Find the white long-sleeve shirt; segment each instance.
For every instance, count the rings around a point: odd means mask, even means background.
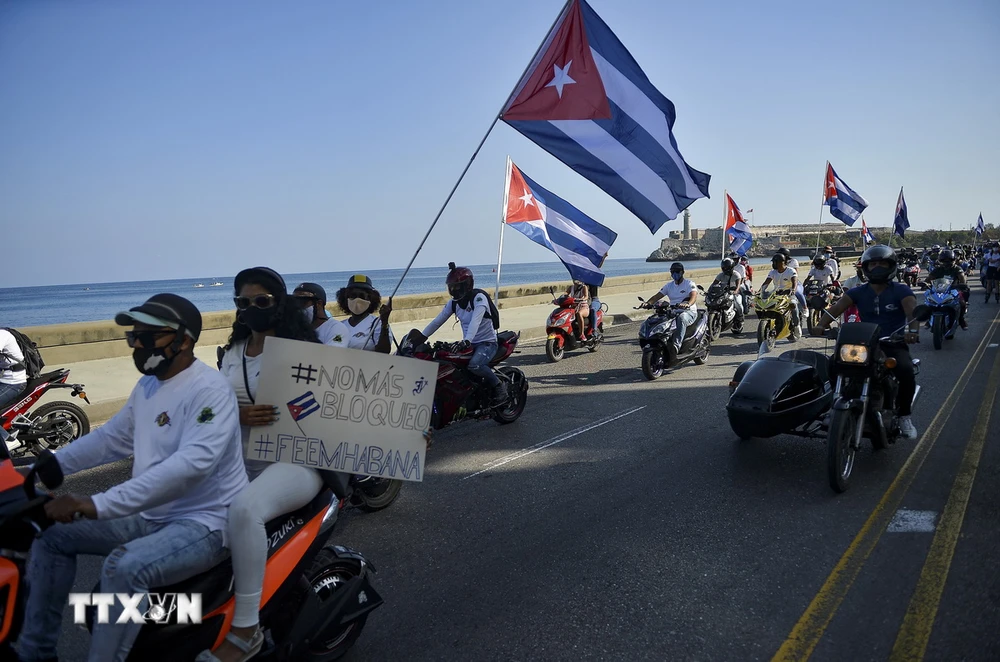
[[[161,523],[190,518],[212,529],[225,531],[229,505],[238,493],[249,484],[243,460],[238,410],[236,396],[223,375],[198,359],[191,366],[172,378],[162,381],[153,376],[143,376],[135,386],[124,408],[106,424],[58,451],[56,457],[64,474],[68,475],[135,455],[130,480],[92,497],[99,519],[113,519],[139,513],[147,520]]]
[[[474,297],[470,308],[464,308],[456,302],[448,301],[435,319],[430,322],[423,332],[424,337],[429,337],[440,328],[442,324],[451,317],[453,306],[455,315],[461,323],[464,335],[464,339],[476,344],[487,342],[497,342],[497,336],[489,314],[490,309],[487,297],[480,293]]]

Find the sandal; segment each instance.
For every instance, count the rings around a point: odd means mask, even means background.
[[[249,640],[245,640],[231,633],[226,633],[225,640],[237,648],[243,653],[238,662],[245,662],[255,657],[260,651],[264,642],[264,635],[262,630],[258,627],[257,629]],[[204,650],[195,658],[195,662],[222,662],[209,650]]]

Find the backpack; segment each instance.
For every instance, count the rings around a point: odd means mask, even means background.
[[[8,368],[13,371],[26,371],[28,380],[37,378],[41,375],[41,371],[45,364],[37,347],[37,344],[25,335],[12,328],[6,328],[5,330],[12,334],[18,345],[24,358],[22,362],[13,364]]]
[[[483,294],[487,299],[489,306],[489,314],[495,331],[500,329],[500,319],[498,310],[488,293],[480,289],[473,289],[471,299],[474,299],[476,295]],[[457,310],[457,301],[453,299],[452,302],[452,314],[455,314]]]

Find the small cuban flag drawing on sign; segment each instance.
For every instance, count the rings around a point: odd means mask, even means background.
[[[304,394],[288,402],[287,405],[289,412],[299,428],[302,432],[301,426],[298,426],[298,422],[302,419],[311,414],[317,412],[320,408],[312,391],[309,391]]]

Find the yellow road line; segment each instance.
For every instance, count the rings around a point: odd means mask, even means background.
[[[967,378],[978,365],[997,324],[996,312],[977,349],[936,415],[887,490],[821,587],[771,661],[784,662],[808,660],[852,585],[901,502],[966,387]]]
[[[1000,353],[998,353],[988,379],[983,400],[951,492],[944,508],[926,560],[890,657],[890,662],[900,662],[904,660],[923,660],[929,641],[940,602],[949,573],[951,563],[961,530],[980,458],[983,450],[997,390],[1000,385]]]

